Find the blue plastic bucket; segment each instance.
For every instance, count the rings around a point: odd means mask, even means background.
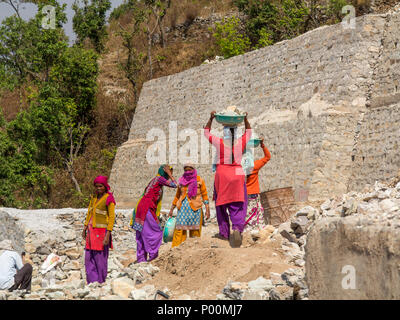
[[[176,218],[172,217],[170,217],[166,223],[164,228],[163,235],[163,239],[165,243],[170,242],[172,241],[176,223]]]
[[[248,143],[247,146],[250,147],[258,147],[260,145],[261,141],[261,139],[257,138],[253,138],[255,139],[251,139]]]
[[[216,114],[215,117],[216,121],[226,126],[236,126],[241,123],[242,123],[245,117],[244,115],[234,115],[236,116],[230,115],[224,115]]]

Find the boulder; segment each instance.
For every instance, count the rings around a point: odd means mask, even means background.
[[[290,226],[290,221],[289,221],[279,225],[278,230],[279,234],[284,238],[290,241],[291,242],[295,242],[296,240],[291,227]]]
[[[269,291],[270,300],[282,300],[282,297],[279,291],[275,288]]]
[[[400,251],[398,244],[400,240],[400,233],[393,222],[389,227],[387,219],[382,215],[368,216],[361,216],[354,215],[343,218],[338,217],[321,219],[315,224],[308,235],[306,247],[306,276],[310,299],[338,300],[363,299],[373,300],[388,299],[400,299],[400,283],[399,279]],[[368,275],[367,281],[363,276]],[[392,220],[400,221],[396,217]]]
[[[129,298],[133,299],[134,300],[144,300],[148,299],[148,296],[146,291],[142,289],[135,289],[130,292]]]
[[[242,300],[269,300],[270,296],[269,295],[265,290],[259,289],[250,289],[245,291],[242,297]]]
[[[121,278],[114,279],[111,286],[113,294],[118,295],[122,297],[129,298],[131,291],[135,290],[135,285],[133,281],[129,278],[125,277]]]
[[[353,198],[349,198],[343,205],[342,210],[342,215],[343,217],[357,213],[358,203],[359,202],[355,199]]]
[[[248,287],[246,283],[234,282],[229,282],[224,288],[222,292],[226,296],[229,298],[236,300],[241,300],[244,293],[244,291],[249,288]]]
[[[310,206],[307,206],[296,212],[295,217],[305,217],[309,219],[310,220],[315,220],[316,218],[319,214],[318,210]]]
[[[274,287],[271,280],[268,280],[262,277],[260,277],[255,280],[249,282],[248,285],[249,288],[255,290],[261,290],[268,291],[272,289]]]
[[[75,231],[71,229],[65,229],[61,234],[61,239],[64,241],[69,241],[76,240],[77,236]]]
[[[291,222],[290,226],[296,235],[301,235],[305,233],[306,233],[308,225],[311,223],[307,217],[308,216],[298,216],[295,220]]]
[[[394,201],[390,199],[385,199],[379,202],[379,207],[385,212],[389,213],[400,210],[398,204]]]
[[[79,250],[76,248],[73,248],[66,250],[65,253],[70,259],[75,260],[80,258],[81,254],[81,250]]]

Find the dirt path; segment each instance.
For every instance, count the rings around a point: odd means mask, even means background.
[[[262,240],[253,242],[249,233],[244,233],[242,248],[232,248],[228,241],[221,240],[213,237],[218,231],[218,226],[209,223],[202,231],[202,238],[189,238],[179,247],[171,248],[171,243],[165,244],[160,248],[160,256],[152,264],[160,267],[160,272],[152,279],[139,286],[140,287],[151,284],[161,289],[167,288],[172,292],[171,299],[177,299],[184,294],[188,295],[193,299],[216,299],[216,295],[220,293],[229,281],[248,282],[262,276],[268,279],[271,272],[281,273],[294,266],[284,262],[285,258],[280,243]]]

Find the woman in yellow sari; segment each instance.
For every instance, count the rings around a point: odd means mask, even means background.
[[[206,186],[204,180],[199,176],[198,176],[193,164],[185,164],[183,176],[179,179],[179,183],[176,195],[170,210],[169,216],[172,216],[174,208],[178,207],[178,213],[176,221],[176,225],[173,237],[172,247],[178,246],[187,239],[187,231],[189,230],[190,237],[201,237],[201,226],[203,218],[202,205],[204,202],[206,209],[206,218],[209,219],[210,215],[209,201]]]
[[[87,215],[85,221],[82,236],[86,240],[85,253],[85,266],[87,279],[87,283],[96,282],[101,283],[105,282],[107,276],[109,249],[113,247],[111,234],[115,220],[115,207],[116,203],[107,181],[107,177],[99,176],[94,181],[96,195],[92,197],[89,206]]]

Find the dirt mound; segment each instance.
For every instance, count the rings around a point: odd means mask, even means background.
[[[270,279],[270,272],[280,273],[294,266],[286,264],[280,243],[276,242],[261,241],[253,242],[249,233],[245,233],[242,248],[232,248],[229,242],[212,237],[218,232],[218,226],[210,224],[203,228],[201,238],[190,238],[178,247],[171,249],[171,243],[165,244],[160,248],[160,257],[151,263],[160,268],[160,272],[151,280],[142,285],[153,284],[161,290],[166,287],[172,292],[171,299],[177,299],[185,293],[193,299],[215,299],[229,281],[250,281],[262,276]]]

